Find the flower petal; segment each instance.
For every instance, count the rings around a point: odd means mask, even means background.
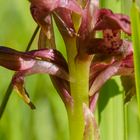
[[[11,70],[18,71],[28,69],[32,67],[34,65],[35,61],[32,56],[29,55],[15,50],[13,49],[2,46],[0,46],[0,65]]]
[[[12,70],[17,71],[13,78],[12,82],[14,87],[18,90],[19,94],[28,105],[33,109],[35,108],[31,101],[30,100],[27,92],[24,86],[24,80],[25,76],[32,75],[30,74],[46,73],[50,75],[54,75],[52,78],[54,85],[58,91],[64,102],[66,104],[72,105],[72,99],[70,95],[69,83],[67,82],[70,80],[68,72],[68,68],[67,63],[62,55],[57,50],[53,49],[47,49],[49,48],[43,49],[30,51],[25,53],[23,52],[16,51],[16,50],[5,47],[0,47],[0,65],[7,68]]]
[[[68,72],[68,67],[66,62],[62,55],[54,49],[49,49],[47,50],[48,49],[45,47],[53,48],[51,47],[55,48],[55,45],[51,44],[54,43],[53,40],[54,38],[53,37],[49,40],[45,35],[43,31],[41,29],[40,35],[39,42],[38,40],[39,46],[39,48],[43,48],[42,49],[38,51],[33,51],[32,54],[37,57],[40,57],[45,60],[46,59],[47,59],[46,57],[52,61],[52,62],[57,61],[57,64],[63,66],[61,67],[65,67],[67,70]],[[59,78],[55,76],[50,75],[51,80],[53,84],[53,85],[57,91],[63,101],[66,106],[70,106],[72,109],[73,104],[73,100],[70,94],[70,87],[69,82],[63,79]],[[50,52],[49,55],[50,53],[49,58],[48,56],[47,54],[46,56],[47,51],[46,54],[43,49],[44,48],[46,48],[46,50]],[[55,55],[52,54],[54,53]],[[61,59],[58,59],[59,58]]]
[[[95,22],[95,19],[96,13],[98,10],[99,6],[99,2],[96,0],[89,0],[91,1],[87,1],[86,7],[82,10],[82,16],[81,14],[82,18],[81,25],[79,29],[78,33],[80,36],[80,38],[85,39],[85,37],[90,36],[90,34],[92,34]]]
[[[36,50],[24,53],[22,52],[16,51],[16,50],[4,47],[0,47],[0,65],[7,68],[16,71],[20,71],[18,72],[23,74],[21,75],[29,75],[37,73],[47,73],[51,75],[54,75],[66,80],[69,80],[68,69],[67,64],[65,60],[61,54],[57,51],[52,49],[48,49]]]
[[[35,107],[33,103],[31,102],[28,94],[25,88],[24,87],[24,78],[22,77],[17,77],[17,74],[15,74],[12,80],[12,83],[15,89],[18,91],[19,95],[24,101],[26,103],[29,105],[31,109],[35,109]]]
[[[122,62],[119,69],[117,73],[117,75],[131,76],[135,75],[134,74],[134,65],[133,58],[133,54],[130,54],[127,56],[123,59],[122,58]]]
[[[67,63],[65,59],[61,53],[55,49],[51,49],[45,48],[46,49],[35,50],[28,52],[28,54],[35,57],[35,58],[39,58],[40,60],[47,61],[51,62],[58,65],[62,67],[67,71],[68,71],[68,68]]]
[[[55,88],[59,94],[61,98],[66,106],[69,105],[72,109],[73,105],[73,99],[70,94],[70,86],[68,81],[61,79],[55,76],[51,76],[51,79],[53,84]]]
[[[31,8],[31,12],[33,12],[33,17],[34,15],[34,14],[38,14],[40,13],[41,15],[39,16],[43,15],[41,13],[41,12],[43,13],[44,11],[44,15],[46,12],[46,15],[50,14],[50,12],[51,12],[58,8],[64,8],[76,13],[80,14],[81,12],[81,8],[75,0],[31,0]],[[32,11],[33,10],[37,9],[36,10],[38,11]]]
[[[73,36],[77,33],[75,33],[74,25],[72,20],[71,11],[66,10],[68,9],[61,8],[63,9],[57,9],[57,11],[53,13],[54,18],[60,32],[62,34],[65,36],[65,35],[73,37],[71,36]]]
[[[92,96],[90,97],[90,101],[89,106],[91,111],[94,113],[97,103],[99,97],[99,93],[98,92],[96,93]]]
[[[41,29],[39,34],[38,45],[38,49],[45,49],[46,47],[51,48],[52,48],[49,40],[43,31],[43,29]]]
[[[50,62],[40,60],[36,60],[35,64],[29,69],[23,71],[19,71],[24,75],[26,76],[29,75],[36,74],[41,73],[39,74],[43,73],[42,74],[46,73],[50,75],[54,75],[61,78],[69,81],[70,80],[69,77],[67,70],[66,72],[62,67],[58,67],[60,66],[54,64]]]
[[[75,0],[31,0],[31,12],[34,19],[43,29],[46,35],[47,35],[47,32],[50,25],[52,24],[50,20],[50,14],[55,13],[57,13],[61,20],[61,22],[63,22],[65,27],[68,29],[70,28],[71,30],[73,27],[71,15],[71,12],[78,13],[76,14],[81,14],[81,8]]]
[[[61,54],[56,50],[52,49],[47,49],[35,50],[28,52],[25,53],[19,52],[13,49],[5,48],[7,47],[2,47],[0,53],[1,54],[0,57],[2,57],[3,59],[0,58],[0,62],[1,61],[3,62],[1,65],[5,67],[8,68],[18,71],[14,76],[12,81],[14,88],[16,88],[18,90],[19,94],[28,105],[33,109],[35,108],[31,101],[30,100],[27,92],[24,86],[24,77],[32,74],[45,73],[52,75],[54,75],[53,80],[53,82],[64,102],[64,103],[68,105],[68,104],[72,105],[72,99],[69,93],[70,91],[68,81],[69,80],[68,69],[67,64],[65,60]],[[13,64],[15,66],[14,62],[15,63],[19,65],[17,65],[18,67],[13,68]],[[35,62],[31,65],[29,65],[30,60],[32,63],[32,61]],[[11,63],[9,65],[9,62],[8,64],[9,58]],[[26,61],[28,60],[29,62],[27,63]],[[5,65],[2,65],[4,63],[5,64]],[[4,62],[7,62],[6,64]],[[6,59],[5,57],[6,55]]]
[[[120,60],[119,62],[116,62],[110,65],[104,70],[97,75],[94,80],[91,87],[90,88],[89,95],[91,96],[95,94],[95,93],[99,91],[99,90],[108,79],[109,79],[118,72],[118,70],[121,64]],[[94,67],[93,68],[94,70]]]
[[[98,11],[97,18],[97,22],[96,22],[94,30],[103,30],[107,29],[118,30],[122,29],[123,31],[129,35],[131,35],[130,20],[128,16],[121,14],[114,14],[111,10],[107,9],[101,9]]]
[[[84,138],[84,140],[92,139],[91,140],[93,139],[98,140],[99,140],[99,129],[96,122],[95,118],[92,112],[87,106],[87,105],[83,103],[83,108],[85,123]]]

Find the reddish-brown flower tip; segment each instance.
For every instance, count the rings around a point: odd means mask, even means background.
[[[27,69],[31,68],[34,64],[35,62],[32,58],[32,56],[30,56],[24,53],[22,53],[13,49],[1,46],[0,47],[0,65],[6,68],[11,70],[18,71]]]
[[[98,10],[96,23],[94,29],[95,30],[103,30],[107,29],[116,30],[122,30],[129,35],[131,35],[130,20],[128,16],[121,14],[114,14],[111,10],[107,9],[101,9],[99,10]]]
[[[19,95],[24,101],[26,103],[29,105],[31,109],[35,109],[35,107],[33,103],[32,103],[26,90],[24,86],[24,78],[22,77],[17,77],[17,74],[15,74],[12,81],[14,88],[18,91]]]

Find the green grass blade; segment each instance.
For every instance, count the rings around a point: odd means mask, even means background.
[[[140,10],[134,2],[132,5],[131,11],[131,15],[132,31],[132,38],[133,42],[134,54],[134,60],[135,72],[136,88],[137,102],[138,102],[139,118],[140,116],[140,61],[139,63],[140,59]]]
[[[140,136],[140,121],[138,115],[138,111],[137,104],[135,96],[132,101],[127,105],[127,127],[128,125],[127,130],[128,128],[127,132],[127,136],[128,135],[126,140],[139,140]]]
[[[119,88],[117,84],[114,80],[111,80],[107,82],[103,88],[100,94],[98,107],[99,115],[99,122],[100,130],[101,140],[124,140],[124,116],[123,99],[123,95],[124,94],[120,93]]]

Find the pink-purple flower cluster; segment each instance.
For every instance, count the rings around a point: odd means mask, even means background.
[[[33,74],[42,73],[46,73],[50,75],[53,83],[64,103],[71,105],[73,101],[70,90],[70,84],[73,80],[69,75],[69,67],[67,62],[64,58],[62,54],[55,48],[55,40],[53,30],[53,26],[52,17],[53,17],[64,40],[64,42],[66,38],[76,38],[77,55],[75,59],[80,59],[82,62],[89,58],[93,57],[90,67],[89,88],[89,92],[90,108],[93,109],[96,103],[95,101],[100,89],[104,84],[107,80],[116,75],[127,76],[134,76],[133,55],[132,43],[129,41],[121,38],[121,33],[123,32],[129,36],[131,36],[130,20],[128,16],[121,14],[117,14],[108,9],[99,9],[97,3],[93,3],[89,0],[86,0],[86,4],[82,6],[75,0],[30,0],[31,4],[31,13],[34,19],[41,28],[39,43],[39,49],[27,52],[21,52],[5,47],[0,47],[0,65],[16,72],[13,78],[13,85],[19,92],[23,98],[25,102],[31,106],[32,109],[34,106],[31,102],[24,86],[24,77]],[[103,32],[102,33],[102,37],[98,38],[96,36],[99,31]],[[77,16],[77,19],[73,18]],[[47,41],[49,43],[44,43]]]

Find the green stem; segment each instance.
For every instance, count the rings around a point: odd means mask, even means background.
[[[71,84],[70,82],[71,93],[74,102],[73,107],[68,109],[69,126],[70,130],[70,140],[82,140],[83,138],[84,130],[85,126],[83,110],[83,103],[87,104],[88,106],[89,102],[88,96],[89,84],[88,86],[89,80],[89,71],[90,61],[85,61],[75,60],[76,54],[77,56],[76,42],[75,38],[68,38],[70,39],[65,39],[66,49],[67,47],[68,64],[69,68],[70,76],[72,79]]]
[[[37,27],[35,29],[35,31],[34,31],[32,36],[31,39],[30,39],[25,51],[25,52],[29,51],[34,40],[38,32],[40,27],[39,26],[38,24]]]
[[[2,102],[0,108],[0,119],[2,116],[4,111],[10,96],[13,90],[13,87],[11,81],[10,83],[5,94]]]

